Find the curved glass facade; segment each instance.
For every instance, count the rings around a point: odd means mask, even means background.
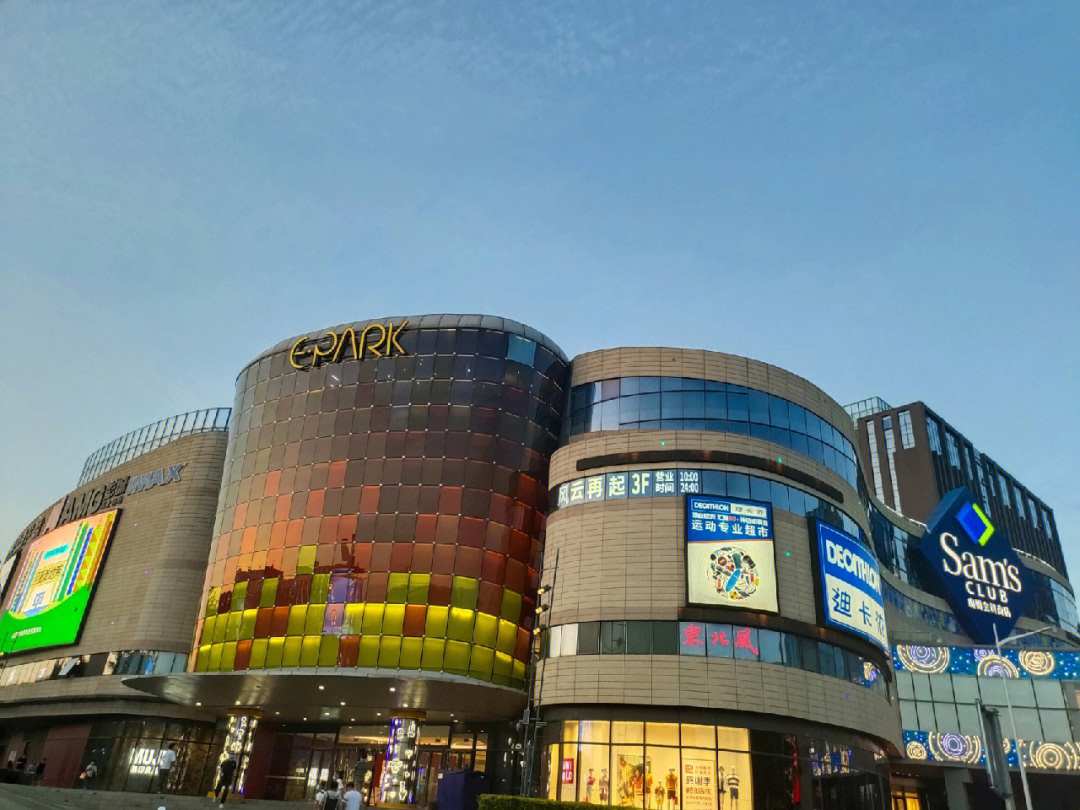
[[[231,414],[231,408],[210,408],[185,413],[163,419],[131,431],[99,448],[86,459],[77,486],[81,486],[121,464],[187,435],[214,430],[227,430]]]
[[[770,441],[804,455],[836,472],[854,489],[858,486],[857,454],[854,446],[837,428],[808,409],[780,397],[739,385],[692,378],[643,376],[615,378],[574,386],[571,391],[566,427],[568,437],[592,431],[637,429],[700,430],[733,433]]]
[[[321,666],[440,671],[518,687],[524,683],[548,500],[547,468],[557,442],[569,364],[553,345],[529,337],[521,325],[494,318],[503,328],[478,328],[481,320],[441,315],[440,327],[453,317],[454,328],[406,328],[400,331],[401,357],[372,357],[299,370],[290,365],[287,351],[264,355],[238,376],[235,428],[231,436],[194,665],[196,672]]]

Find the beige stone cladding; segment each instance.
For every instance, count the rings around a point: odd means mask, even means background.
[[[886,699],[876,692],[840,679],[778,665],[730,659],[657,655],[633,655],[613,656],[594,655],[553,658],[543,662],[540,674],[543,682],[542,706],[642,705],[745,712],[792,718],[864,733],[903,748],[898,712]]]
[[[542,663],[543,706],[640,705],[739,711],[785,717],[866,733],[900,747],[901,737],[898,713],[880,693],[838,678],[779,665],[734,659],[662,655],[578,655],[552,658]],[[552,595],[551,625],[579,622],[634,620],[676,621],[686,604],[684,498],[654,497],[585,503],[556,510],[548,520],[543,582],[550,583],[558,553],[557,587]],[[869,534],[868,520],[851,485],[827,467],[770,441],[728,433],[701,431],[624,430],[586,433],[576,436],[553,455],[550,485],[590,475],[653,467],[684,467],[739,471],[792,485],[840,508]],[[572,364],[572,385],[626,376],[691,377],[743,385],[794,401],[830,422],[854,443],[854,427],[840,405],[801,377],[755,360],[712,352],[661,348],[627,348],[580,354]],[[811,637],[818,622],[809,531],[806,517],[774,509],[779,614],[785,618],[805,624]],[[771,470],[686,461],[578,469],[579,460],[650,450],[728,451],[777,462],[822,481],[841,495],[840,499]]]
[[[6,657],[7,665],[59,657],[125,650],[156,650],[189,653],[210,544],[210,532],[216,508],[226,441],[223,430],[186,436],[114,468],[72,493],[77,495],[125,476],[138,476],[182,463],[181,479],[124,496],[119,515],[92,597],[78,644],[27,651]],[[79,678],[63,682],[77,690]]]

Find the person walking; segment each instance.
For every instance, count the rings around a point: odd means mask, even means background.
[[[340,810],[360,810],[362,806],[362,795],[356,789],[355,783],[350,781],[346,786],[346,791],[342,798],[344,802],[344,807]]]
[[[162,750],[159,755],[156,774],[156,777],[159,790],[159,795],[163,795],[168,788],[168,784],[171,771],[176,760],[176,743],[170,743],[167,749]],[[150,786],[147,792],[153,792],[154,777],[152,777]]]
[[[86,789],[90,787],[97,775],[98,771],[96,763],[92,760],[91,760],[80,774],[79,777],[79,784],[82,789]]]
[[[46,758],[44,756],[36,765],[33,772],[34,774],[34,782],[35,784],[43,780],[46,764]]]
[[[233,782],[237,767],[236,754],[230,753],[226,759],[219,765],[219,775],[214,792],[215,798],[219,799],[219,807],[224,807],[226,799]]]

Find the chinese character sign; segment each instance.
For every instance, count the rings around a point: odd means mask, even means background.
[[[682,758],[682,776],[683,810],[715,810],[717,803],[716,765],[714,757],[694,756],[685,751]]]
[[[820,569],[824,619],[828,624],[860,635],[888,651],[884,604],[881,589],[879,565],[872,553],[855,538],[824,523],[816,522],[816,531]]]
[[[691,604],[729,606],[772,612],[778,611],[771,505],[764,503],[691,495],[686,496],[686,533],[688,597]]]

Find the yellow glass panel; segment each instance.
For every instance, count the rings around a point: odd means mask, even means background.
[[[305,635],[319,636],[323,631],[325,608],[325,604],[313,604],[308,606],[304,632]]]
[[[370,603],[365,605],[363,619],[362,633],[365,635],[379,635],[382,629],[384,605]]]
[[[392,635],[401,635],[402,631],[405,612],[405,604],[387,604],[384,609],[382,633]]]
[[[399,663],[399,668],[404,669],[420,669],[423,649],[423,639],[418,637],[404,637],[401,642],[401,649]]]
[[[223,645],[222,649],[220,665],[220,671],[232,671],[234,668],[237,643],[235,642],[228,642]]]
[[[209,590],[207,596],[206,609],[205,613],[207,617],[216,615],[218,610],[218,604],[220,597],[220,587],[214,587]]]
[[[302,667],[315,667],[319,665],[319,660],[321,648],[321,636],[315,635],[304,635],[302,641],[299,665]]]
[[[445,644],[444,640],[440,638],[423,638],[423,653],[422,657],[421,668],[425,670],[441,670],[443,665],[443,656]]]
[[[522,595],[510,589],[504,588],[501,610],[501,617],[506,620],[516,623],[520,620],[520,615],[522,603]]]
[[[265,661],[265,668],[270,669],[276,669],[281,667],[282,662],[285,637],[269,637]]]
[[[317,574],[313,576],[309,602],[313,604],[327,603],[330,574]]]
[[[226,632],[228,625],[228,614],[220,614],[215,618],[214,631],[212,641],[214,643],[220,643],[224,641]]]
[[[239,634],[239,639],[249,639],[254,637],[254,630],[257,617],[257,609],[243,610]]]
[[[459,641],[447,641],[444,654],[444,671],[464,674],[468,672],[471,655],[471,645],[467,643]]]
[[[492,671],[494,656],[494,652],[492,649],[474,644],[472,648],[472,656],[469,671],[470,677],[486,680],[491,680]]]
[[[364,604],[346,604],[344,608],[344,616],[341,630],[341,634],[346,635],[354,635],[362,633],[362,624],[364,617]]]
[[[409,578],[408,591],[408,604],[427,604],[428,596],[430,581],[430,574],[411,574]]]
[[[243,581],[235,584],[232,592],[232,596],[230,606],[230,611],[235,612],[243,610],[248,586],[248,581]]]
[[[477,604],[478,592],[478,580],[473,578],[454,576],[453,580],[451,598],[451,606],[471,610],[475,610]]]
[[[473,632],[473,625],[475,618],[475,611],[453,607],[450,610],[447,631],[447,637],[451,639],[466,641],[471,641]]]
[[[425,636],[436,638],[445,638],[448,618],[448,608],[445,606],[436,606],[432,605],[427,608],[425,630]]]
[[[523,681],[525,677],[526,669],[525,663],[516,659],[513,662],[513,666],[512,679],[516,680]]]
[[[296,570],[297,575],[313,574],[317,551],[317,546],[313,545],[300,547],[297,559]]]
[[[516,646],[518,625],[515,622],[504,619],[500,619],[496,644],[496,649],[501,652],[512,656]]]
[[[199,647],[195,668],[195,672],[206,672],[208,667],[211,650],[211,645],[207,644]]]
[[[298,636],[303,635],[304,631],[308,606],[306,605],[294,605],[289,608],[289,613],[286,633],[289,636]]]
[[[204,619],[201,637],[200,638],[201,641],[207,644],[212,643],[214,632],[217,622],[217,616],[209,616]]]
[[[321,643],[318,662],[318,667],[336,667],[337,663],[339,648],[339,637],[334,635],[326,635],[321,637]]]
[[[223,644],[218,644],[216,643],[211,646],[207,670],[213,672],[219,671],[220,669]]]
[[[496,641],[498,628],[497,623],[498,621],[495,616],[484,613],[478,613],[476,617],[473,638],[474,643],[482,645],[489,648],[494,648]]]
[[[407,601],[408,591],[409,574],[405,573],[390,573],[388,577],[386,603],[397,604],[403,604]]]
[[[282,660],[281,667],[295,667],[299,665],[303,638],[302,636],[287,636],[284,640]]]
[[[397,668],[400,655],[401,637],[397,636],[382,636],[381,639],[378,661],[378,667],[383,668]]]
[[[268,649],[268,639],[264,638],[260,638],[253,641],[249,665],[248,669],[260,669],[264,668]]]
[[[502,652],[495,652],[493,668],[493,681],[506,685],[512,675],[512,664],[513,660],[511,656]]]
[[[259,607],[274,607],[276,600],[276,592],[279,581],[278,577],[264,579],[260,597]]]
[[[239,638],[239,634],[242,617],[242,613],[238,612],[228,614],[227,621],[227,627],[225,635],[225,641],[230,642],[234,642]]]
[[[359,646],[357,667],[368,667],[372,668],[377,666],[378,662],[380,646],[380,640],[378,636],[363,635],[359,640]]]

